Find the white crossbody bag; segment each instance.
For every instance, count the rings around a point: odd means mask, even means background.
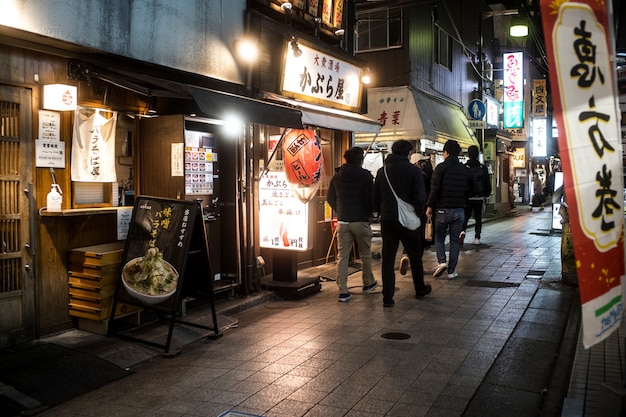
[[[384,173],[391,190],[395,197],[397,202],[398,210],[398,219],[402,226],[410,230],[415,230],[419,228],[421,224],[420,218],[418,217],[412,204],[406,202],[400,198],[399,198],[389,180],[385,165],[384,169]]]

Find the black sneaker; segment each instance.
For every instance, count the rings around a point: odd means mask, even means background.
[[[346,302],[351,300],[352,298],[351,294],[347,293],[345,294],[340,294],[339,297],[339,302]]]
[[[376,281],[374,281],[374,283],[368,286],[363,286],[363,292],[368,293],[370,293],[376,289],[378,285],[378,282]]]
[[[393,307],[395,304],[396,303],[392,300],[388,301],[384,301],[383,304],[384,307]]]
[[[416,291],[416,298],[420,299],[424,297],[432,292],[432,288],[431,285],[424,285],[426,286],[422,289],[418,291]]]

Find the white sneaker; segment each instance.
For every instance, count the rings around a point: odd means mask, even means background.
[[[481,245],[482,243],[479,239],[475,238],[473,242],[474,245]]]
[[[456,272],[451,272],[453,273],[448,273],[448,279],[454,279],[458,277],[458,273]]]
[[[447,266],[448,267],[446,263],[440,263],[438,265],[433,272],[433,276],[436,277],[438,277],[442,275],[445,270],[447,270]]]
[[[408,256],[404,255],[405,256],[402,256],[400,264],[400,271],[401,275],[406,275],[409,265],[409,260]]]

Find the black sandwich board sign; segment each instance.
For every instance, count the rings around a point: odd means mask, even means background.
[[[196,201],[176,200],[145,196],[139,196],[135,200],[132,216],[119,270],[110,319],[110,323],[113,323],[118,302],[124,303],[153,310],[170,322],[166,342],[162,344],[129,336],[127,331],[116,333],[116,335],[165,349],[165,354],[169,353],[174,324],[178,323],[214,331],[214,336],[220,336],[217,321],[207,239],[200,203]],[[211,305],[213,327],[194,322],[187,322],[179,319],[181,302],[184,297],[208,298]],[[113,325],[108,327],[111,334]]]

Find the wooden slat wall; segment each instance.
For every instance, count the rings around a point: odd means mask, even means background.
[[[38,316],[40,321],[38,325],[40,334],[43,335],[75,326],[69,314],[67,302],[69,299],[67,281],[68,251],[72,248],[116,241],[116,214],[107,214],[94,216],[58,217],[34,218],[37,242],[33,242],[36,249],[35,256],[35,279],[37,283]],[[29,139],[33,144],[38,134],[38,115],[42,84],[67,82],[67,60],[60,58],[0,44],[0,84],[5,84],[30,89],[32,93],[32,107],[20,110],[32,113],[32,121],[29,131]],[[69,112],[61,112],[60,139],[66,143],[66,169],[55,169],[55,175],[64,192],[63,205],[64,210],[70,208],[71,194],[69,160],[71,153],[71,144],[73,115]],[[27,177],[32,179],[34,190],[35,212],[46,205],[46,198],[52,182],[49,168],[35,168],[34,151],[32,157],[23,162],[18,170],[21,174],[28,173]],[[14,204],[15,199],[7,196],[7,190],[2,190],[3,195],[1,204]],[[0,155],[13,161],[17,160],[3,149]],[[11,165],[3,159],[0,164],[4,170]],[[13,190],[14,194],[23,190]],[[35,74],[40,81],[35,81]]]

